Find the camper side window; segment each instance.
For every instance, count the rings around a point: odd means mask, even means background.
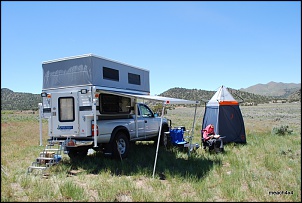
[[[103,79],[111,80],[115,81],[119,81],[119,72],[118,70],[106,67],[103,67]]]
[[[105,94],[100,94],[99,97],[99,104],[100,108],[99,112],[102,114],[126,114],[130,113],[131,109],[130,110],[131,99],[129,98],[119,96],[115,95]]]
[[[74,103],[74,98],[72,97],[60,97],[58,103],[59,101],[59,110],[58,108],[59,114],[59,121],[62,122],[70,122],[75,120]]]
[[[141,85],[141,82],[140,75],[135,74],[131,73],[128,73],[128,83],[130,84]]]

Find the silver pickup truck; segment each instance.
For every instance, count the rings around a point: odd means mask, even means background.
[[[170,128],[171,122],[164,117],[161,123],[161,117],[159,117],[145,104],[141,103],[137,103],[137,118],[134,112],[132,111],[128,114],[102,114],[97,117],[97,141],[98,147],[93,147],[94,133],[94,120],[91,121],[91,136],[85,137],[71,137],[65,141],[65,149],[71,159],[81,158],[87,155],[87,153],[90,148],[98,151],[103,151],[105,156],[111,156],[115,158],[126,158],[128,155],[131,142],[140,141],[152,141],[156,144],[158,140],[159,131],[161,130],[160,146],[164,144],[164,132],[168,132]]]

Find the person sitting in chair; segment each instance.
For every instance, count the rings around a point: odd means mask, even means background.
[[[206,128],[202,130],[202,136],[204,139],[208,144],[210,149],[219,149],[220,152],[224,151],[223,142],[219,135],[215,135],[214,128],[215,127],[211,124],[209,124]]]

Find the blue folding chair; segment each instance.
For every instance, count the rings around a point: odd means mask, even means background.
[[[181,145],[182,146],[188,142],[184,140],[184,134],[185,128],[183,127],[179,127],[177,128],[171,129],[170,132],[170,140],[172,145],[177,146]]]

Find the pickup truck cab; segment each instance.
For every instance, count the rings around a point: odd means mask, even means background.
[[[170,130],[168,119],[164,118],[161,122],[161,118],[154,114],[150,108],[146,104],[140,103],[136,104],[138,112],[137,116],[132,113],[127,115],[123,115],[99,116],[97,121],[98,135],[98,144],[104,145],[104,153],[119,158],[119,157],[126,158],[129,152],[130,142],[141,141],[153,141],[157,144],[159,132],[161,129],[161,137],[160,144],[163,145],[164,133]],[[93,131],[93,125],[92,128],[92,135],[94,134]],[[92,120],[92,126],[94,123]],[[160,128],[161,124],[163,126]]]

